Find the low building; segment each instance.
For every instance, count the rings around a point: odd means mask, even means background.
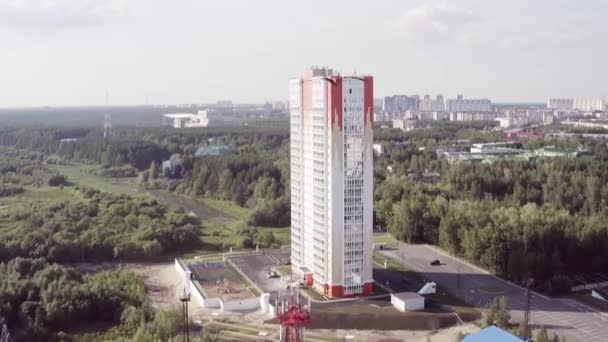
[[[163,114],[163,124],[171,126],[175,128],[189,128],[206,127],[229,126],[241,125],[241,120],[233,113],[224,113],[217,109],[212,110],[199,110],[196,114],[190,113],[173,113]],[[260,117],[260,115],[254,115],[251,117]]]
[[[489,112],[450,112],[449,117],[450,121],[493,121],[501,116],[501,113]]]
[[[574,151],[570,151],[562,150],[553,146],[547,146],[540,149],[535,150],[534,153],[536,156],[543,157],[576,157],[585,154],[589,152],[582,150]]]
[[[373,144],[373,149],[375,154],[379,156],[380,155],[384,154],[385,149],[384,145],[380,144]]]
[[[164,177],[171,178],[180,178],[182,173],[183,168],[182,165],[182,161],[179,159],[173,159],[165,161],[162,164],[162,173]]]
[[[403,292],[399,293],[391,293],[391,304],[398,310],[402,312],[424,310],[425,304],[425,298],[417,293],[413,292]]]
[[[229,152],[229,148],[227,146],[223,145],[210,145],[212,146],[207,146],[201,147],[194,153],[195,157],[212,156],[216,156],[223,155]]]
[[[495,326],[490,326],[479,331],[479,332],[467,335],[462,341],[465,342],[489,342],[487,341],[496,342],[522,342],[525,341],[512,334]]]
[[[165,124],[171,124],[175,128],[203,127],[207,127],[209,124],[208,112],[206,110],[200,111],[196,114],[190,113],[175,113],[163,114],[163,119]]]
[[[402,119],[397,119],[393,120],[393,128],[400,129],[403,131],[411,131],[415,129],[418,125],[418,120]]]
[[[514,148],[518,146],[521,146],[514,142],[508,141],[510,142],[483,143],[477,143],[473,144],[470,150],[470,152],[475,153],[481,153],[485,151],[490,151],[503,148]]]

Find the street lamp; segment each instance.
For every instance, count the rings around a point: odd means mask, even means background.
[[[183,273],[185,277],[184,281],[185,281],[182,295],[179,298],[182,304],[183,327],[183,331],[182,333],[184,342],[189,342],[189,325],[188,308],[188,304],[190,301],[190,290],[191,274],[190,270]]]

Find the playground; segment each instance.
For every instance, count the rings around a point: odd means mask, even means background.
[[[245,299],[254,297],[254,294],[247,288],[247,283],[235,269],[223,261],[195,261],[188,262],[187,266],[192,273],[193,280],[203,289],[206,298],[220,298],[226,301]]]

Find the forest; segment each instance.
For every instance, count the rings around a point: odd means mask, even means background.
[[[517,282],[532,277],[536,288],[551,294],[568,293],[572,284],[571,276],[583,274],[594,275],[608,270],[608,227],[604,219],[608,213],[608,150],[605,141],[582,139],[547,140],[525,142],[523,146],[534,147],[552,145],[567,148],[583,148],[591,152],[589,156],[574,158],[545,158],[529,162],[501,161],[488,164],[457,163],[449,164],[429,151],[419,151],[414,143],[403,148],[388,148],[387,153],[379,158],[376,164],[375,207],[375,225],[388,228],[389,232],[399,239],[407,242],[436,244],[454,254],[492,270],[508,279]],[[426,170],[438,171],[442,176],[436,184],[428,184],[418,181],[420,173]],[[393,172],[387,171],[387,165],[393,166]]]
[[[173,211],[151,199],[132,198],[124,195],[118,195],[85,188],[78,188],[82,196],[82,200],[51,203],[38,207],[16,210],[9,214],[13,229],[0,231],[0,261],[7,261],[16,257],[33,258],[45,258],[52,262],[75,262],[149,260],[178,251],[184,251],[201,245],[200,232],[193,219],[184,214]]]
[[[85,274],[76,269],[49,262],[42,258],[31,259],[17,257],[6,263],[0,263],[0,297],[2,301],[0,308],[0,324],[8,324],[14,342],[36,342],[73,341],[75,334],[85,341],[125,341],[130,340],[167,341],[177,334],[180,319],[176,311],[171,309],[153,311],[149,304],[142,279],[128,270],[120,269],[92,274]],[[91,326],[98,331],[101,325],[106,330],[101,333],[82,333],[78,330]]]
[[[533,149],[548,146],[572,150],[585,149],[588,155],[577,158],[541,158],[530,162],[500,161],[489,164],[450,163],[439,158],[435,150],[479,142],[496,142],[505,138],[488,122],[474,123],[434,123],[422,129],[409,132],[383,128],[375,128],[375,142],[384,144],[386,152],[375,159],[375,193],[374,224],[378,230],[386,229],[398,239],[409,242],[434,244],[487,268],[513,281],[534,277],[536,289],[555,294],[569,291],[572,275],[604,272],[608,267],[608,229],[602,219],[608,211],[608,149],[603,141],[577,137],[542,139],[521,141],[522,148]],[[52,154],[70,162],[101,164],[110,176],[119,176],[132,168],[139,170],[139,183],[142,188],[160,189],[190,196],[227,200],[252,209],[250,224],[257,226],[289,226],[289,167],[288,132],[284,125],[263,127],[217,128],[200,131],[163,129],[118,129],[115,137],[107,141],[100,140],[98,131],[90,129],[31,128],[5,132],[0,135],[0,143],[26,149],[41,155]],[[121,219],[120,225],[138,232],[132,238],[110,248],[102,241],[112,241],[112,236],[85,235],[88,240],[78,243],[85,248],[78,255],[74,246],[53,249],[57,258],[115,258],[133,259],[170,252],[177,237],[168,237],[161,229],[142,232],[133,217],[144,220],[152,218],[127,210],[128,219]],[[182,157],[183,179],[168,179],[161,177],[160,162],[170,156]],[[227,152],[219,155],[193,156],[198,147],[225,146]],[[422,175],[430,170],[441,175],[436,183],[421,182]],[[57,210],[61,217],[66,212],[84,210],[71,208]],[[10,253],[26,251],[12,246]],[[79,140],[68,143],[59,141],[67,138]],[[26,257],[39,257],[29,250]],[[39,253],[48,255],[48,245]],[[188,233],[188,223],[184,222],[183,229]],[[28,223],[21,222],[25,232]],[[153,204],[138,203],[135,207]]]
[[[0,147],[0,257],[0,327],[6,324],[15,342],[46,341],[71,341],[76,338],[88,341],[126,341],[125,336],[165,341],[177,334],[178,314],[172,310],[153,310],[149,307],[142,279],[130,271],[117,266],[108,271],[85,273],[79,270],[79,265],[103,262],[149,261],[201,246],[199,222],[183,213],[176,212],[148,197],[134,197],[104,192],[72,184],[67,177],[54,171],[45,163],[49,159],[42,153],[7,147]],[[45,197],[37,198],[36,193],[43,193]]]

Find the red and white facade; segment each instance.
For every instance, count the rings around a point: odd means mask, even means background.
[[[372,264],[373,174],[373,78],[369,76],[341,76],[330,69],[313,68],[305,72],[303,78],[290,80],[291,202],[291,255],[294,274],[300,274],[317,290],[332,297],[339,297],[373,293]]]

